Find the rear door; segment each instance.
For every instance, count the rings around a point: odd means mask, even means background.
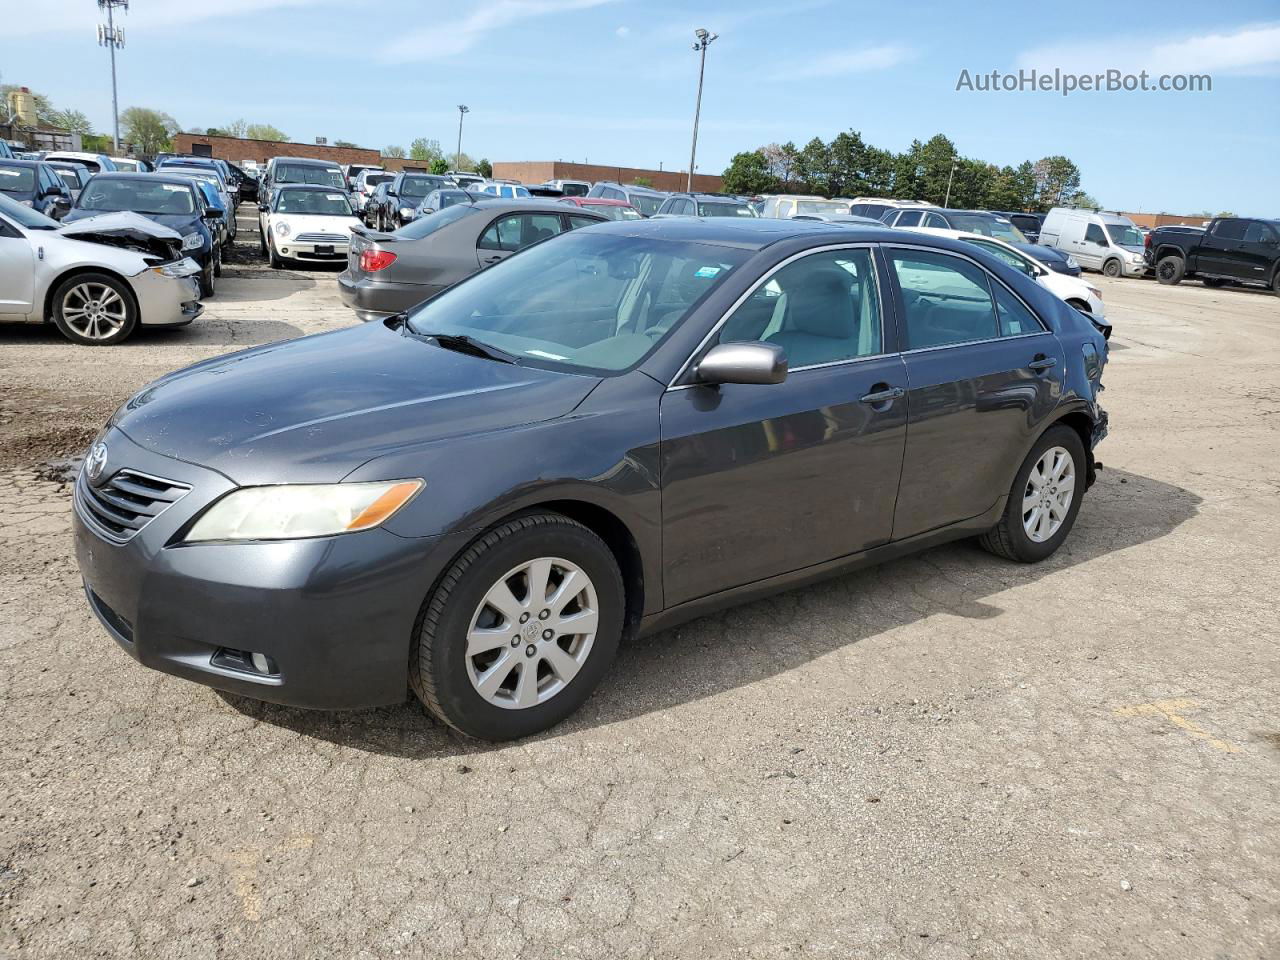
[[[908,390],[907,435],[892,536],[896,541],[981,515],[991,509],[1007,491],[1012,475],[1062,393],[1065,361],[1061,345],[1022,300],[970,258],[937,250],[903,247],[886,248],[901,323]]]
[[[1271,225],[1261,220],[1249,220],[1246,225],[1243,237],[1235,246],[1232,252],[1232,275],[1241,280],[1257,283],[1269,282],[1272,268],[1280,251],[1280,239]]]
[[[493,264],[528,246],[563,232],[566,226],[558,213],[549,212],[504,214],[494,219],[481,234],[477,243],[477,262],[482,268]]]

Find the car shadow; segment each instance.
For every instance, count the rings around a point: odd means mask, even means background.
[[[1104,470],[1087,498],[1069,539],[1051,559],[1035,565],[1013,564],[986,553],[970,541],[946,545],[876,567],[795,589],[623,644],[609,677],[577,714],[535,739],[557,738],[710,697],[783,673],[844,647],[865,641],[939,612],[982,621],[1005,613],[988,598],[1011,588],[1041,580],[1082,563],[1164,537],[1197,513],[1201,498],[1183,488],[1125,471]],[[216,693],[236,710],[261,722],[346,747],[399,757],[424,758],[481,754],[504,746],[468,739],[435,720],[412,698],[397,706],[346,712],[309,711],[253,701],[232,694]]]

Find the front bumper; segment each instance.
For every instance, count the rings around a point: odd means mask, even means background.
[[[353,277],[349,268],[337,276],[339,293],[345,305],[352,309],[362,321],[375,321],[405,311],[440,292],[445,287],[438,285],[408,284],[382,281],[377,281],[369,277]]]
[[[277,250],[282,257],[293,259],[320,262],[338,262],[347,260],[350,246],[349,242],[321,244],[313,243],[300,243],[290,240],[281,240],[277,238],[276,242]],[[322,252],[317,252],[317,246],[327,248]]]
[[[1132,263],[1126,260],[1122,262],[1122,275],[1128,277],[1143,277],[1147,271],[1147,264],[1142,260],[1136,263]]]
[[[294,541],[185,544],[176,541],[195,515],[236,486],[220,473],[146,451],[116,429],[107,434],[108,461],[101,476],[109,480],[122,468],[188,485],[190,490],[123,543],[105,533],[85,504],[87,480],[82,474],[75,482],[73,520],[75,550],[90,607],[119,645],[143,665],[232,693],[288,705],[326,709],[352,708],[398,703],[406,696],[409,649],[419,608],[452,550],[437,540],[404,538],[380,529],[339,536]],[[270,671],[255,671],[252,654],[269,657]]]
[[[129,279],[138,303],[140,324],[147,326],[180,326],[190,323],[203,312],[203,306],[199,301],[200,291],[198,279],[200,268],[196,263],[188,258],[184,262],[190,272],[186,276],[168,277],[149,268]]]

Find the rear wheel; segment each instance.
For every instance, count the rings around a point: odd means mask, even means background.
[[[588,698],[612,664],[623,626],[625,595],[618,564],[606,544],[590,530],[560,514],[546,513],[519,517],[498,526],[475,542],[452,566],[422,608],[410,658],[410,680],[416,695],[437,717],[465,734],[488,740],[508,740],[537,733],[567,718]]]
[[[53,320],[60,332],[70,341],[84,345],[113,345],[125,340],[134,330],[138,322],[137,311],[131,293],[121,281],[105,274],[89,273],[67,279],[55,290],[53,298]]]
[[[1105,276],[1112,278],[1118,278],[1121,274],[1122,270],[1122,266],[1120,261],[1116,259],[1110,259],[1105,262],[1102,271]]]
[[[1004,515],[996,526],[979,539],[985,549],[1007,559],[1025,563],[1039,562],[1052,555],[1065,540],[1075,521],[1085,489],[1086,458],[1083,443],[1076,431],[1064,425],[1055,425],[1044,433],[1027,456],[1013,483]]]
[[[1156,277],[1160,283],[1170,285],[1178,284],[1183,278],[1185,270],[1185,264],[1181,257],[1171,255],[1161,258],[1158,262],[1156,268]]]

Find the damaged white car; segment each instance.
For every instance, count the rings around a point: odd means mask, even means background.
[[[173,327],[191,323],[202,311],[198,281],[200,266],[181,253],[181,234],[132,212],[112,213],[63,224],[0,195],[0,322],[52,322],[69,341],[87,345],[109,345],[123,342],[139,325]]]

